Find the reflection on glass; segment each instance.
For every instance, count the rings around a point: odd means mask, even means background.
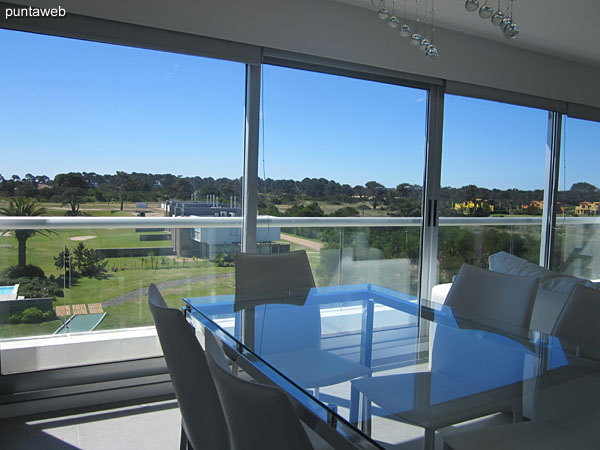
[[[450,282],[463,263],[488,268],[488,257],[496,252],[504,251],[537,264],[540,256],[540,250],[547,126],[547,112],[540,110],[476,99],[447,95],[445,101],[442,167],[442,184],[439,209],[440,221],[438,251],[440,284]],[[464,117],[481,117],[494,128],[503,130],[511,139],[493,139],[489,132],[490,127],[473,127]],[[488,218],[484,227],[477,222]],[[522,219],[532,218],[524,225]],[[494,225],[493,219],[499,220],[498,225]],[[443,219],[452,217],[452,223]]]
[[[85,229],[9,230],[0,236],[0,339],[56,334],[61,335],[152,326],[145,293],[150,282],[157,283],[171,307],[180,307],[183,296],[233,293],[233,258],[240,248],[241,234],[238,218],[242,216],[241,176],[243,163],[244,64],[184,55],[5,30],[0,30],[0,43],[11,68],[3,72],[3,81],[12,88],[4,94],[0,120],[3,124],[3,148],[10,149],[0,171],[0,214],[10,216],[76,216],[85,223]],[[231,227],[171,228],[143,226],[144,219],[170,216],[211,218],[233,221]],[[143,224],[137,228],[103,227],[93,221],[101,218],[137,218]]]
[[[597,187],[600,183],[595,163],[599,161],[595,146],[600,138],[600,123],[571,118],[566,118],[564,122],[560,169],[557,213],[553,259],[553,270],[591,280],[600,279],[600,192]]]
[[[427,92],[417,89],[267,65],[263,69],[262,130],[258,202],[260,215],[321,218],[324,224],[330,218],[344,218],[349,221],[346,227],[285,227],[281,229],[280,244],[289,246],[290,250],[303,249],[307,251],[317,286],[353,285],[371,283],[417,296],[420,235],[420,223],[416,221],[376,227],[365,224],[365,219],[382,217],[417,218],[421,215]]]

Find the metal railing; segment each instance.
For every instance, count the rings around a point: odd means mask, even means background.
[[[0,230],[21,229],[79,229],[102,228],[153,228],[157,227],[166,228],[241,228],[243,223],[241,217],[88,217],[16,217],[0,217]],[[343,227],[409,227],[422,226],[422,217],[284,217],[258,216],[257,226],[262,227],[274,226],[279,227]],[[543,217],[439,217],[439,226],[541,226]],[[561,217],[556,220],[556,225],[600,225],[600,217],[589,216],[585,217]]]

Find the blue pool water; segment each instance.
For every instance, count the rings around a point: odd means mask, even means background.
[[[7,295],[12,293],[14,288],[13,286],[0,286],[0,295]]]

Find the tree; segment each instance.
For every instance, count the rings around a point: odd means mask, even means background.
[[[369,200],[373,206],[373,209],[376,209],[378,204],[382,203],[384,199],[384,195],[386,190],[384,186],[377,182],[373,181],[370,181],[365,184],[366,190],[369,196]]]
[[[71,210],[65,214],[74,216],[79,215],[80,198],[86,194],[88,186],[84,178],[80,173],[75,172],[71,172],[66,174],[60,174],[55,177],[54,184],[56,188],[66,203],[70,204]]]
[[[103,259],[105,258],[93,249],[85,248],[84,244],[81,241],[73,251],[73,263],[77,270],[82,276],[100,278],[104,277],[106,272],[106,266],[108,262]]]
[[[38,207],[37,203],[34,199],[30,199],[23,197],[18,197],[9,201],[8,207],[0,208],[0,214],[7,216],[39,216],[47,213],[46,207]],[[15,229],[6,231],[13,231],[18,242],[18,266],[23,269],[26,265],[26,244],[27,240],[37,234],[48,236],[51,233],[56,233],[48,230]]]
[[[132,182],[131,177],[127,172],[117,171],[115,176],[113,180],[119,195],[120,205],[120,210],[123,211],[125,193],[131,189]]]
[[[70,288],[71,286],[71,279],[79,277],[79,274],[73,264],[73,258],[70,251],[68,247],[65,246],[64,251],[60,252],[58,256],[54,257],[54,264],[58,269],[66,271],[64,272],[65,278],[68,284],[67,287]]]

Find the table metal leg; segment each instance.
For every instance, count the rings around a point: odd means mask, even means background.
[[[429,428],[425,428],[424,435],[424,450],[434,450],[435,448],[435,429]]]
[[[360,430],[369,436],[371,436],[372,430],[372,404],[371,400],[364,395],[362,395],[361,410]]]
[[[360,392],[352,385],[351,390],[350,404],[349,419],[350,423],[358,427],[359,404],[360,396]]]

